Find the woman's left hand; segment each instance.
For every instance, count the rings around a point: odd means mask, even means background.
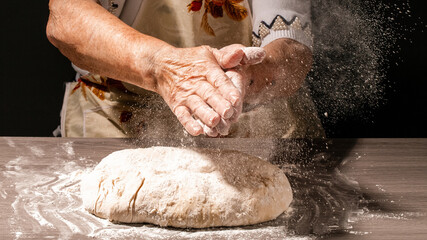
[[[249,66],[246,73],[251,78],[251,83],[246,90],[246,93],[244,101],[251,104],[260,104],[268,102],[275,98],[288,97],[294,94],[301,86],[311,68],[312,62],[312,51],[306,46],[294,40],[285,38],[281,38],[270,43],[263,47],[267,54],[263,62],[259,64]]]
[[[295,93],[301,86],[311,68],[312,62],[312,52],[308,47],[294,40],[282,38],[274,41],[270,43],[263,48],[246,48],[242,45],[231,45],[217,51],[226,51],[230,52],[234,51],[238,48],[242,49],[245,53],[241,59],[234,59],[234,61],[222,61],[226,74],[242,94],[244,98],[240,105],[235,108],[235,113],[232,118],[227,120],[221,119],[220,123],[214,129],[204,126],[204,131],[206,135],[213,137],[220,135],[228,135],[231,124],[237,121],[242,111],[243,102],[253,104],[264,103],[279,97],[288,97]]]
[[[217,51],[220,53],[225,53],[227,52],[232,53],[239,50],[242,50],[244,54],[241,55],[232,59],[223,58],[217,59],[227,75],[234,85],[240,92],[242,97],[244,98],[246,90],[250,83],[250,79],[247,73],[248,68],[252,65],[262,62],[266,54],[263,48],[255,47],[245,47],[242,45],[236,44],[232,44]],[[218,124],[215,128],[211,128],[207,126],[200,121],[198,121],[203,128],[205,134],[211,137],[215,137],[219,135],[228,135],[231,124],[237,122],[239,117],[242,112],[243,105],[243,101],[240,101],[238,105],[234,107],[234,113],[232,117],[228,119],[221,118],[220,122]],[[227,54],[215,54],[218,56],[227,56]],[[235,53],[234,56],[238,56]]]

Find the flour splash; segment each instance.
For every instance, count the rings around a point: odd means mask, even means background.
[[[385,79],[386,70],[395,63],[388,62],[389,56],[396,54],[400,50],[396,40],[403,38],[411,29],[399,22],[399,19],[411,19],[411,11],[407,1],[396,3],[384,3],[377,0],[371,1],[363,1],[345,0],[341,1],[329,0],[312,0],[313,31],[314,37],[314,63],[313,68],[307,80],[318,111],[323,123],[328,123],[332,125],[338,121],[352,117],[365,121],[371,121],[372,113],[386,102],[385,91],[394,86]]]

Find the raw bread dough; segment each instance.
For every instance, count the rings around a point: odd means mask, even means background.
[[[233,226],[254,224],[274,219],[286,210],[292,200],[292,191],[286,176],[279,168],[259,158],[236,151],[231,151],[200,149],[192,149],[165,147],[151,147],[153,148],[128,149],[115,152],[103,159],[95,169],[82,180],[81,187],[81,192],[85,209],[99,217],[108,219],[113,222],[136,223],[151,223],[163,226],[170,226],[184,228],[201,228],[219,226]]]

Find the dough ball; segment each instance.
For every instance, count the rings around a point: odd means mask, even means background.
[[[286,210],[292,200],[292,191],[287,178],[279,168],[259,158],[236,151],[232,151],[162,147],[151,147],[153,148],[128,149],[115,152],[103,159],[95,169],[82,180],[81,187],[81,192],[85,209],[97,216],[114,222],[135,223],[150,223],[162,226],[170,226],[182,228],[200,228],[222,226],[250,225],[274,219]]]

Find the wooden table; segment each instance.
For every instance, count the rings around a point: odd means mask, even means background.
[[[161,140],[38,138],[1,137],[0,142],[0,207],[2,215],[0,222],[0,239],[17,239],[46,238],[79,239],[136,237],[173,239],[178,238],[202,239],[207,237],[216,238],[276,238],[291,237],[347,239],[427,239],[427,139],[341,139],[319,140],[241,139],[199,139],[191,141]],[[150,225],[116,225],[87,214],[82,208],[78,193],[79,177],[98,163],[103,157],[116,150],[127,148],[148,147],[153,145],[207,147],[238,150],[259,156],[280,166],[286,171],[294,190],[295,199],[292,205],[293,211],[269,223],[235,229],[223,228],[200,230],[163,229]]]

